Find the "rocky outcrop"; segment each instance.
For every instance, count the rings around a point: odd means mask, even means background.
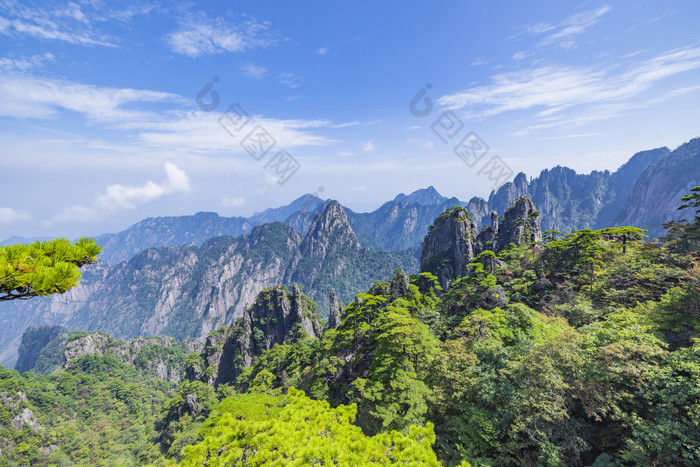
[[[447,289],[452,280],[469,274],[468,264],[476,255],[486,250],[498,252],[505,248],[511,243],[516,244],[542,242],[539,213],[530,198],[518,198],[506,211],[502,219],[495,211],[490,214],[490,226],[484,228],[477,236],[477,229],[464,208],[453,208],[438,216],[425,237],[420,260],[421,272],[431,272],[437,276],[443,289]],[[393,281],[398,281],[399,274]]]
[[[540,224],[540,215],[533,202],[528,198],[524,197],[516,200],[513,205],[506,210],[502,220],[498,216],[496,212],[491,212],[491,225],[478,234],[476,247],[477,253],[488,250],[499,252],[512,243],[519,245],[525,243],[531,243],[542,242],[542,234]]]
[[[202,344],[193,341],[179,342],[170,336],[149,337],[138,337],[125,341],[121,341],[101,332],[79,332],[68,337],[66,333],[56,338],[62,342],[63,356],[63,367],[68,368],[74,365],[77,360],[89,355],[111,357],[122,363],[136,367],[141,375],[177,383],[185,379],[185,359],[188,354],[201,352]]]
[[[30,427],[34,432],[39,432],[37,431],[43,430],[43,426],[38,422],[34,414],[31,409],[25,408],[16,416],[11,420],[11,425],[20,430],[26,425]]]
[[[328,329],[334,329],[341,323],[342,319],[342,315],[343,311],[342,306],[337,300],[336,296],[335,289],[331,289],[329,296],[329,300],[330,304],[329,308]]]
[[[302,293],[299,286],[294,284],[291,294],[284,286],[277,286],[265,289],[257,296],[255,302],[245,310],[243,316],[230,326],[221,328],[207,337],[202,356],[207,370],[201,372],[206,383],[217,385],[233,382],[245,367],[251,366],[258,356],[275,345],[294,340],[306,336],[316,338],[321,336],[322,328],[315,304],[310,298]]]
[[[477,197],[473,197],[467,204],[465,207],[470,218],[476,223],[479,229],[484,223],[488,223],[489,209],[488,203],[484,199]]]
[[[441,214],[435,220],[424,240],[420,261],[420,272],[431,272],[437,276],[442,287],[446,290],[454,278],[462,277],[468,273],[467,265],[474,256],[474,241],[477,235],[477,228],[468,215],[466,209],[459,207],[455,207]]]
[[[67,341],[64,346],[64,356],[67,366],[71,366],[72,362],[87,355],[91,355],[102,356],[110,343],[114,342],[113,338],[101,332],[94,332],[75,337]]]
[[[27,399],[25,394],[21,391],[17,391],[16,393],[6,392],[0,393],[0,403],[11,409],[18,409],[22,403],[27,403]]]

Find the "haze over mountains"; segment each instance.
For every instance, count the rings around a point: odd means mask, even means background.
[[[22,302],[0,304],[0,361],[11,366],[23,331],[32,324],[59,324],[87,330],[103,329],[117,337],[166,334],[181,338],[198,338],[239,316],[265,286],[298,284],[304,286],[304,292],[319,304],[322,317],[327,314],[329,292],[334,288],[340,300],[349,303],[357,293],[367,289],[374,281],[385,279],[399,266],[412,273],[417,270],[421,243],[434,219],[451,206],[464,206],[478,231],[485,232],[481,226],[490,225],[492,210],[502,215],[514,200],[527,195],[540,213],[542,232],[553,228],[564,233],[576,229],[628,225],[649,229],[650,238],[663,234],[661,223],[684,216],[674,209],[680,197],[700,182],[700,139],[694,139],[672,151],[664,147],[638,153],[615,172],[599,171],[582,175],[559,165],[529,180],[523,172],[491,194],[488,200],[475,197],[466,202],[442,196],[432,187],[397,196],[370,213],[356,213],[337,202],[306,195],[285,206],[267,210],[247,218],[222,216],[201,212],[191,216],[147,218],[116,234],[105,234],[96,239],[104,247],[100,262],[83,270],[82,286],[62,295]],[[22,242],[16,236],[3,243]]]

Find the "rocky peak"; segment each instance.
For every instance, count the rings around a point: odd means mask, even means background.
[[[507,209],[501,221],[495,211],[491,213],[491,225],[483,230],[477,237],[477,252],[488,250],[498,252],[504,249],[511,243],[518,245],[526,243],[542,242],[542,236],[540,222],[540,216],[533,202],[527,197],[517,198],[512,206]]]
[[[489,197],[488,204],[491,210],[495,210],[498,212],[504,212],[508,207],[511,201],[521,197],[528,196],[529,193],[527,177],[523,172],[519,172],[512,182],[507,182],[501,186],[498,190],[491,193]]]
[[[477,227],[480,227],[481,223],[484,222],[484,218],[488,215],[489,211],[489,207],[487,201],[482,198],[478,197],[472,197],[465,207],[469,216],[477,225]]]
[[[299,285],[293,284],[291,293],[284,286],[277,286],[264,289],[257,296],[253,304],[246,308],[241,318],[231,325],[214,332],[207,337],[203,356],[207,366],[216,369],[208,374],[206,383],[216,385],[234,381],[245,367],[251,366],[256,358],[276,344],[282,344],[288,340],[294,340],[301,336],[300,331],[305,331],[309,337],[318,338],[322,333],[322,326],[316,311],[316,307],[309,297],[303,294]]]
[[[394,198],[394,201],[398,203],[428,205],[438,205],[448,200],[444,197],[432,186],[428,186],[430,187],[417,190],[408,195],[401,193]]]
[[[313,255],[321,252],[325,252],[330,245],[335,248],[350,249],[362,249],[348,220],[347,214],[338,201],[330,200],[324,210],[315,216],[301,245],[300,248],[303,255]]]
[[[466,209],[459,207],[455,207],[444,212],[436,218],[424,239],[423,248],[420,259],[420,272],[431,272],[437,276],[443,289],[447,289],[451,280],[466,275],[468,271],[467,266],[474,255],[474,240],[477,235],[477,228],[468,215]]]
[[[337,327],[340,323],[342,319],[342,312],[343,312],[341,304],[337,300],[335,289],[331,289],[329,296],[330,307],[328,325],[329,329],[333,329]]]

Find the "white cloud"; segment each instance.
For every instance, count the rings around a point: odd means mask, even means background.
[[[29,36],[41,39],[54,40],[75,44],[91,46],[96,45],[110,47],[116,46],[114,38],[99,34],[89,18],[77,3],[69,2],[50,8],[42,7],[42,8],[26,5],[22,2],[5,2],[3,6],[4,16],[0,17],[0,33],[9,36]],[[94,16],[97,10],[93,7],[87,6],[92,10],[90,15]]]
[[[50,225],[60,222],[88,222],[102,219],[107,215],[116,211],[133,208],[138,204],[142,204],[173,194],[191,192],[188,174],[169,161],[164,164],[166,175],[166,180],[159,184],[148,180],[144,185],[140,186],[114,184],[107,186],[104,192],[96,196],[92,204],[88,206],[78,205],[70,207],[53,217],[46,224]]]
[[[54,55],[48,52],[42,55],[34,55],[27,59],[23,58],[19,59],[20,58],[4,57],[0,58],[0,70],[7,72],[22,72],[36,68],[43,67],[46,62],[54,61]]]
[[[365,142],[362,146],[363,151],[370,152],[374,152],[376,149],[375,142],[374,144],[374,139],[370,139],[369,141]]]
[[[490,84],[470,88],[438,99],[438,104],[453,110],[461,109],[471,118],[484,118],[510,111],[531,109],[538,110],[534,117],[544,119],[550,118],[564,110],[576,106],[593,110],[592,105],[615,103],[622,106],[617,110],[624,110],[624,106],[638,106],[631,99],[652,88],[658,81],[682,72],[700,68],[700,47],[671,51],[621,71],[617,68],[557,66],[547,66],[494,75]]]
[[[290,72],[283,72],[278,74],[277,78],[280,83],[288,86],[293,89],[298,87],[301,83],[301,78]]]
[[[25,73],[0,73],[0,115],[18,118],[47,119],[58,118],[66,111],[80,112],[92,124],[129,132],[129,143],[120,145],[121,150],[152,153],[155,149],[173,154],[236,155],[247,154],[241,146],[242,139],[257,125],[261,125],[275,140],[277,149],[284,148],[290,150],[295,147],[326,145],[333,141],[313,131],[322,128],[341,128],[374,122],[333,123],[327,120],[281,120],[255,115],[250,108],[244,110],[253,118],[240,134],[230,134],[223,126],[225,119],[219,120],[227,108],[221,105],[216,111],[182,110],[183,106],[191,108],[194,103],[192,99],[172,94],[147,90],[108,88],[80,84],[66,81],[33,77]],[[168,106],[157,111],[151,109],[154,102]]]
[[[366,186],[356,186],[351,188],[352,191],[364,191],[366,190]]]
[[[267,76],[267,68],[262,66],[258,66],[251,64],[246,64],[241,67],[241,70],[246,77],[257,80],[261,80]]]
[[[260,47],[266,48],[275,44],[278,40],[277,36],[269,31],[271,23],[258,21],[253,19],[234,24],[220,17],[212,19],[202,14],[188,20],[176,31],[166,35],[166,42],[174,52],[194,58],[202,56],[228,52],[243,52]]]
[[[183,98],[174,94],[144,90],[110,88],[79,84],[61,80],[37,78],[17,73],[0,74],[0,100],[4,103],[0,108],[0,115],[21,118],[46,118],[55,116],[60,109],[70,110],[82,113],[92,120],[103,122],[114,122],[139,119],[155,119],[162,118],[155,113],[126,109],[124,105],[148,102],[184,102]]]
[[[225,197],[221,200],[220,204],[224,207],[240,207],[244,205],[245,205],[246,199],[243,197]]]
[[[23,211],[19,211],[13,208],[4,207],[0,207],[0,225],[5,225],[12,224],[17,222],[32,219],[27,213]]]
[[[530,55],[530,52],[526,51],[520,51],[513,54],[512,58],[519,61],[525,58]]]
[[[316,53],[320,55],[324,55],[328,52],[329,48],[330,47],[321,47],[316,50]]]
[[[565,48],[573,48],[575,44],[572,39],[573,36],[583,33],[598,22],[602,16],[608,13],[612,9],[607,5],[603,5],[598,8],[582,12],[567,18],[558,24],[554,25],[545,22],[541,22],[533,25],[526,25],[520,28],[519,32],[509,37],[512,39],[524,34],[537,36],[550,33],[539,41],[537,45],[540,47],[556,43]]]
[[[574,35],[583,33],[587,29],[597,23],[601,17],[610,11],[612,9],[607,5],[602,5],[602,6],[594,10],[587,11],[571,16],[558,26],[559,30],[553,33],[544,39],[543,43],[547,44],[568,38]]]
[[[53,28],[29,23],[18,20],[8,20],[0,17],[0,32],[9,36],[12,32],[44,39],[58,40],[73,44],[90,45],[96,45],[108,47],[115,47],[116,45],[104,37],[92,37],[88,34],[60,30],[57,25]]]

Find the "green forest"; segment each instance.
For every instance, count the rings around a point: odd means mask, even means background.
[[[339,325],[314,338],[297,328],[281,343],[256,355],[231,384],[208,385],[203,379],[211,371],[199,353],[183,354],[180,348],[158,347],[158,353],[198,372],[180,384],[142,375],[137,364],[125,363],[109,353],[83,356],[46,374],[0,369],[0,466],[129,465],[390,465],[557,466],[700,465],[700,216],[700,187],[696,187],[679,206],[694,220],[667,223],[665,237],[650,242],[642,230],[629,227],[544,233],[542,243],[511,245],[497,253],[487,250],[472,258],[467,276],[455,278],[444,291],[435,275],[427,272],[408,275],[398,268],[386,281],[375,283],[344,308]],[[25,253],[6,248],[0,254],[0,273],[16,281],[0,289],[5,295],[30,294],[34,283],[38,294],[58,292],[75,283],[75,270],[97,253],[88,241],[80,241],[77,260],[61,242],[63,260],[74,266],[57,266],[40,254],[45,280],[38,276],[24,282],[14,271],[29,270]]]

